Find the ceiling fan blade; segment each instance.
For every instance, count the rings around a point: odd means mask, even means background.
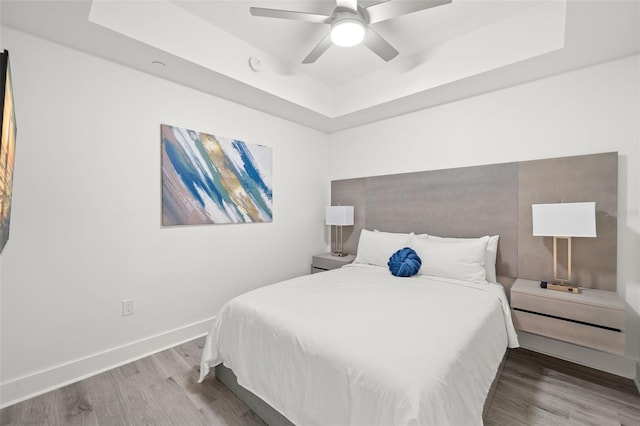
[[[349,9],[355,11],[357,11],[357,0],[336,0],[337,7],[340,7]]]
[[[390,1],[373,5],[365,9],[369,16],[369,23],[372,24],[388,20],[396,17],[431,8],[451,3],[453,0],[424,0],[420,1]]]
[[[315,62],[332,44],[331,37],[330,39],[330,34],[327,34],[314,48],[302,62],[302,64],[309,64]]]
[[[369,27],[366,32],[364,40],[364,44],[371,50],[384,60],[387,62],[396,57],[399,53],[398,51],[379,35],[375,31]]]
[[[255,16],[275,18],[294,20],[301,21],[324,24],[329,22],[331,16],[317,14],[293,11],[273,9],[254,7],[250,7],[250,11],[251,15]]]

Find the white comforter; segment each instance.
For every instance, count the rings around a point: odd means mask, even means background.
[[[476,284],[431,277],[395,278],[384,268],[365,265],[351,265],[341,269],[302,277],[258,289],[235,298],[223,306],[207,338],[202,358],[201,382],[213,366],[223,363],[237,374],[239,384],[254,393],[297,425],[481,425],[484,401],[507,346],[516,348],[518,344],[503,287],[493,284]]]

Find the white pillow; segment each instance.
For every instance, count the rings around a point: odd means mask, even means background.
[[[363,229],[360,235],[355,263],[363,263],[386,267],[389,259],[393,253],[405,247],[410,247],[413,239],[414,234],[403,234],[383,232],[374,232]]]
[[[412,247],[421,259],[422,263],[419,274],[450,278],[479,283],[486,283],[485,254],[489,237],[485,237],[454,243],[438,240],[430,238],[414,238]]]
[[[496,269],[496,265],[498,245],[499,235],[498,235],[488,237],[487,247],[485,255],[485,259],[486,281],[493,283],[497,283]],[[426,237],[433,240],[445,242],[454,242],[456,243],[480,239],[478,238],[455,238],[441,237],[424,234],[419,237]],[[486,238],[485,236],[480,238]]]

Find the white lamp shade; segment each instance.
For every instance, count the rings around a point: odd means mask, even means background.
[[[331,40],[335,45],[343,47],[348,47],[357,45],[364,39],[365,31],[364,25],[359,20],[353,19],[343,19],[333,24],[330,32]]]
[[[340,225],[345,226],[354,224],[354,206],[327,206],[325,214],[325,221],[326,225]]]
[[[596,229],[595,202],[582,202],[578,203],[532,204],[533,231],[533,236],[539,236],[576,237],[596,237]]]

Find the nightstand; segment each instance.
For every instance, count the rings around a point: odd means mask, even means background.
[[[334,256],[330,253],[324,253],[312,257],[311,273],[323,272],[330,270],[337,269],[347,264],[352,263],[355,259],[355,255],[349,255],[341,257]]]
[[[625,307],[616,292],[585,288],[581,288],[581,293],[576,294],[540,288],[540,281],[517,279],[511,288],[511,304],[513,321],[516,329],[587,347],[614,354],[624,355],[625,343]]]

